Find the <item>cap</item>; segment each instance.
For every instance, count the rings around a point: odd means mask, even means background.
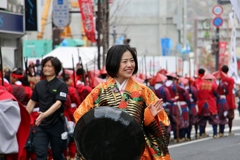
[[[157,73],[155,77],[154,78],[155,83],[159,83],[163,82],[167,80],[167,77],[164,75],[160,73]]]
[[[211,79],[212,80],[216,78],[212,75],[213,74],[208,73],[206,74],[201,78],[204,79]]]

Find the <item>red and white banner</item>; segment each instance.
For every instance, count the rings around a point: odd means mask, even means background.
[[[234,12],[230,12],[229,14],[229,18],[232,26],[231,45],[230,50],[230,55],[229,70],[228,75],[234,78],[235,82],[235,83],[240,84],[240,78],[238,74],[237,58],[236,55],[236,38],[237,32],[236,28],[237,24],[234,22],[236,22],[235,19],[236,18]]]
[[[226,54],[226,51],[228,43],[226,42],[219,42],[219,66],[218,64],[219,68],[219,69],[224,65],[228,65],[228,59],[229,61],[228,57],[229,58],[228,54]]]
[[[94,19],[92,18],[94,17],[93,12],[93,5],[92,0],[78,0],[81,14],[82,18],[83,25],[85,33],[88,39],[93,42],[96,42],[95,33]]]

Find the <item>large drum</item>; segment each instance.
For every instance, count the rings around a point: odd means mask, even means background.
[[[77,123],[74,132],[74,139],[79,153],[87,160],[139,160],[144,151],[145,147],[145,140],[143,130],[139,123],[136,122],[134,118],[124,111],[116,108],[103,106],[105,107],[98,107],[91,110],[82,116]]]

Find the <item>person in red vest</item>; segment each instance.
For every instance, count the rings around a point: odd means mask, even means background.
[[[67,115],[63,114],[67,117],[68,117],[68,121],[71,121],[71,123],[75,121],[73,115],[73,114],[77,108],[80,104],[81,103],[79,95],[77,91],[77,89],[72,86],[72,82],[71,75],[64,71],[62,75],[63,80],[65,81],[68,86],[68,96],[70,99],[70,104],[65,104],[65,110]],[[73,137],[70,137],[70,141],[68,145],[68,154],[66,149],[64,155],[65,155],[65,159],[69,153],[69,156],[70,160],[74,159],[77,151],[75,143]],[[68,101],[68,97],[67,99],[66,103]]]
[[[84,83],[85,71],[81,68],[76,71],[78,76],[79,76],[79,77],[76,87],[77,90],[80,98],[81,103],[82,102],[92,90],[93,89],[89,86],[85,86]]]
[[[229,109],[228,104],[226,98],[226,96],[229,92],[228,88],[228,84],[227,83],[222,81],[219,79],[218,87],[217,89],[219,96],[219,98],[217,100],[217,106],[219,118],[219,137],[224,137],[224,133],[225,125],[226,124],[228,123],[227,119],[226,114]]]
[[[70,74],[65,71],[64,72],[66,73],[62,74],[63,81],[64,80],[68,86],[68,93],[71,99],[71,107],[69,108],[64,108],[66,109],[71,121],[74,121],[73,114],[77,108],[80,104],[81,103],[79,95],[76,88],[73,87],[72,83],[73,81]]]
[[[8,88],[8,91],[15,96],[16,99],[25,106],[26,106],[31,97],[32,93],[32,88],[31,88],[27,85],[29,84],[25,78],[24,80],[23,72],[21,68],[17,68],[13,70],[10,75],[10,79],[11,87]]]
[[[201,138],[203,138],[205,135],[204,130],[205,132],[205,128],[207,121],[212,125],[213,129],[213,136],[214,138],[218,138],[217,134],[217,127],[219,123],[218,113],[216,103],[216,98],[218,98],[217,89],[217,85],[213,82],[211,81],[216,78],[214,76],[210,74],[207,74],[201,78],[205,81],[203,81],[200,83],[198,93],[198,102],[199,112],[198,110],[199,117],[200,137]]]
[[[6,90],[4,86],[0,86],[0,121],[5,123],[0,123],[1,132],[0,133],[0,137],[1,141],[0,146],[0,154],[4,155],[5,160],[16,160],[20,159],[21,156],[25,145],[28,138],[28,136],[30,129],[30,117],[27,111],[23,105],[17,101],[15,97]]]
[[[197,104],[198,98],[198,92],[195,86],[196,86],[195,84],[195,80],[193,78],[189,77],[188,76],[189,83],[185,88],[189,93],[190,99],[190,103],[189,114],[190,122],[187,134],[187,137],[190,138],[191,134],[192,127],[194,124],[195,134],[195,139],[199,138],[198,137],[198,108]]]
[[[167,74],[166,75],[168,79],[165,84],[167,87],[170,93],[171,97],[171,99],[175,99],[177,100],[173,103],[169,105],[170,111],[170,120],[174,136],[174,143],[176,143],[181,142],[180,138],[180,133],[181,125],[185,122],[183,121],[182,110],[179,101],[179,95],[185,93],[185,89],[178,84],[178,78],[176,74],[172,72]]]
[[[177,101],[178,97],[179,96],[173,97],[171,97],[171,95],[169,91],[169,90],[165,84],[165,82],[167,79],[168,78],[164,75],[160,73],[156,73],[158,74],[154,77],[153,83],[155,83],[154,85],[154,89],[155,93],[158,98],[163,100],[163,106],[170,120],[171,117],[170,112],[170,108],[173,104],[173,103]],[[168,134],[169,132],[169,136],[170,138],[170,133],[172,129],[171,124],[167,127]]]
[[[191,139],[190,135],[189,137],[187,136],[189,125],[190,124],[189,121],[190,121],[189,116],[190,100],[189,90],[188,90],[184,87],[188,86],[188,79],[181,77],[180,77],[178,81],[179,85],[185,90],[184,93],[180,94],[179,95],[178,102],[181,108],[182,114],[183,122],[180,127],[180,138],[181,142],[188,141],[192,140]]]
[[[229,135],[234,135],[234,133],[232,131],[232,127],[234,116],[234,109],[236,108],[235,99],[233,92],[234,86],[234,79],[231,77],[227,76],[227,74],[229,70],[228,66],[224,65],[223,65],[221,69],[221,70],[224,74],[221,75],[222,82],[226,82],[228,84],[228,88],[229,92],[226,96],[226,98],[228,105],[229,108],[227,117],[228,119]]]

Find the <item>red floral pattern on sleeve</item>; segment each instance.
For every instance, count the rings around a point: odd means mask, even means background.
[[[125,101],[120,101],[119,106],[119,108],[123,109],[127,108],[128,103]]]
[[[93,101],[96,101],[98,98],[100,91],[100,90],[101,89],[97,88],[93,90],[95,91],[92,92]]]
[[[131,94],[132,99],[133,98],[137,98],[141,96],[140,95],[138,91],[133,91]]]

